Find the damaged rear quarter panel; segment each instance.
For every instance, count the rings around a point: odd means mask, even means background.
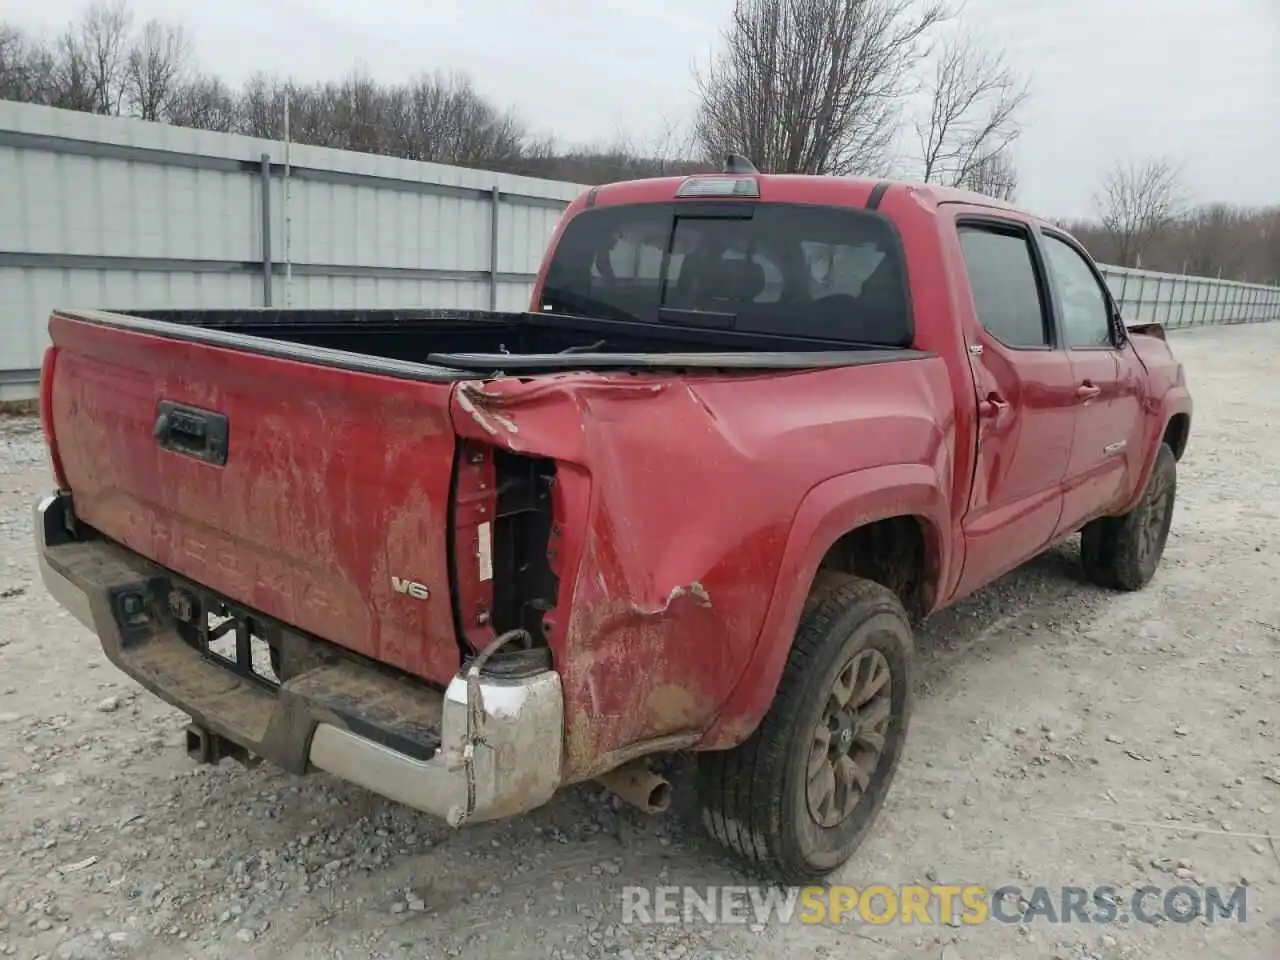
[[[452,410],[455,431],[465,437],[558,461],[554,511],[562,531],[552,563],[561,577],[558,603],[547,615],[548,637],[565,692],[565,780],[582,780],[615,766],[636,745],[685,734],[690,743],[713,722],[741,678],[760,637],[794,515],[807,491],[829,477],[883,462],[939,463],[950,421],[932,409],[937,395],[948,396],[942,362],[930,359],[790,373],[703,374],[575,373],[460,383]]]

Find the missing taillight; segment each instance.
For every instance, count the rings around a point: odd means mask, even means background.
[[[494,462],[497,485],[497,504],[492,543],[493,625],[498,633],[519,628],[525,629],[538,645],[546,642],[543,618],[557,603],[559,581],[552,569],[549,552],[554,521],[552,492],[555,484],[555,464],[551,460],[526,457],[495,449]]]
[[[553,494],[556,473],[554,461],[523,456],[470,440],[460,444],[454,485],[452,523],[453,553],[451,559],[455,612],[464,649],[479,650],[501,633],[516,629],[525,629],[535,647],[547,644],[543,616],[556,605],[560,581],[553,571]]]

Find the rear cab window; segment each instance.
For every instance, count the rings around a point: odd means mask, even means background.
[[[539,304],[543,311],[649,323],[706,327],[888,347],[908,347],[914,339],[904,259],[896,229],[884,216],[868,211],[808,205],[732,202],[684,202],[669,204],[622,205],[583,211],[568,223],[553,254]]]

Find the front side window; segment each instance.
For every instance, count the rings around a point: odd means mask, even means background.
[[[726,204],[650,204],[607,207],[582,212],[568,223],[552,256],[540,303],[542,310],[641,322],[716,326],[741,332],[762,333],[885,346],[909,346],[913,336],[904,260],[896,232],[882,216],[865,211],[801,205],[735,202]]]
[[[1062,323],[1065,340],[1069,347],[1095,347],[1113,345],[1109,303],[1095,275],[1083,258],[1071,245],[1052,235],[1044,234],[1044,249],[1062,307]]]

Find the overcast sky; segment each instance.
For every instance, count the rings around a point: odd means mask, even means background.
[[[1165,154],[1180,164],[1191,197],[1245,204],[1280,203],[1280,0],[968,0],[961,18],[969,29],[1003,46],[1010,60],[1031,81],[1032,97],[1024,112],[1025,132],[1015,147],[1023,205],[1051,216],[1088,216],[1099,175],[1112,161]],[[485,94],[518,112],[533,129],[573,141],[608,141],[624,131],[641,140],[693,111],[693,64],[705,61],[717,42],[733,0],[214,0],[131,0],[136,19],[158,17],[188,25],[203,67],[236,82],[260,68],[311,81],[340,75],[358,63],[379,80],[395,81],[438,68],[466,70]],[[51,32],[83,8],[83,0],[0,0],[0,20]]]

